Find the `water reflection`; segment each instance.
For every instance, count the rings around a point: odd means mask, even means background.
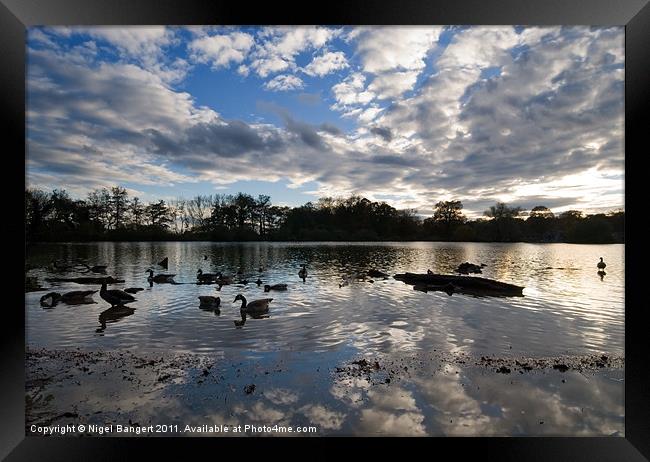
[[[320,352],[350,346],[378,352],[423,351],[438,348],[467,348],[478,353],[498,353],[512,349],[528,354],[550,354],[572,352],[623,352],[624,316],[624,246],[614,245],[424,243],[345,244],[167,242],[163,243],[110,243],[38,245],[31,247],[27,263],[37,268],[28,273],[40,281],[52,275],[47,267],[51,261],[105,263],[107,274],[125,280],[123,287],[145,286],[147,268],[167,257],[169,273],[175,273],[176,284],[149,284],[133,305],[138,310],[126,320],[110,327],[113,335],[100,338],[89,335],[84,326],[94,325],[101,310],[107,306],[101,301],[82,312],[40,310],[40,292],[26,293],[27,337],[34,345],[61,347],[169,349],[216,352],[228,347],[269,351],[285,349]],[[420,292],[394,279],[351,277],[373,271],[389,273],[433,271],[450,274],[464,261],[485,264],[482,276],[526,287],[522,298],[479,298],[457,293],[450,297],[445,291]],[[214,296],[220,288],[223,297],[233,297],[240,292],[250,299],[263,298],[263,286],[252,281],[268,284],[287,283],[287,291],[274,292],[273,316],[262,323],[246,323],[246,329],[234,330],[232,320],[240,317],[238,306],[224,306],[222,316],[207,321],[195,307],[198,296]],[[197,268],[204,273],[238,275],[220,285],[196,284]],[[607,278],[592,278],[594,255],[603,256],[608,263]],[[62,291],[99,288],[67,283],[51,283],[51,290]],[[306,278],[297,277],[303,263],[309,272]],[[79,277],[73,269],[63,273],[64,277]]]
[[[560,435],[567,436],[624,435],[623,370],[605,370],[595,373],[536,371],[524,374],[496,374],[491,370],[469,365],[455,365],[427,360],[424,356],[394,357],[391,368],[408,364],[408,370],[396,375],[390,383],[371,382],[366,378],[331,373],[321,364],[340,364],[333,353],[317,359],[309,355],[280,353],[249,357],[237,354],[192,363],[159,354],[132,360],[125,354],[106,360],[94,355],[86,359],[75,351],[67,360],[35,361],[43,370],[33,374],[55,375],[58,369],[68,371],[57,384],[46,384],[40,393],[54,396],[49,405],[52,414],[72,407],[90,423],[124,423],[130,419],[141,424],[159,421],[183,425],[316,425],[319,435],[402,436],[443,435],[451,436]],[[253,384],[255,388],[249,395],[244,390]],[[67,386],[78,383],[83,386]]]
[[[121,305],[109,308],[101,312],[99,316],[100,328],[97,328],[95,332],[98,333],[103,333],[107,327],[107,323],[114,323],[128,316],[131,316],[135,311],[136,309]]]

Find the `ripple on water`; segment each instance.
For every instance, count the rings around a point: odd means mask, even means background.
[[[61,304],[47,311],[38,302],[42,292],[25,294],[27,317],[27,342],[32,345],[59,348],[137,348],[215,353],[228,349],[325,351],[348,347],[371,352],[426,351],[437,348],[452,350],[459,347],[495,353],[511,348],[539,355],[570,351],[622,353],[624,340],[624,245],[615,245],[423,243],[348,244],[238,243],[110,243],[37,245],[30,249],[28,264],[45,266],[55,259],[76,260],[108,265],[108,273],[127,280],[114,288],[141,287],[132,314],[100,320],[108,305],[95,294],[96,304],[71,306]],[[355,277],[372,268],[388,272],[450,272],[463,261],[486,264],[482,276],[525,286],[524,297],[506,298],[487,298],[420,292],[394,278],[366,280]],[[223,286],[220,292],[212,285],[194,285],[196,271],[200,268],[205,272],[221,271],[233,275],[241,268],[249,282],[261,278],[266,284],[287,283],[288,291],[266,293],[256,284]],[[239,292],[249,299],[273,298],[268,319],[248,319],[243,329],[235,329],[233,321],[239,319],[239,303],[231,303]],[[169,270],[181,284],[147,284],[145,270],[165,256],[169,258]],[[220,313],[199,309],[198,296],[220,296]],[[52,289],[61,292],[99,287],[51,283]],[[601,280],[594,267],[601,255],[608,262],[607,275]],[[29,272],[41,280],[54,275],[42,267]],[[302,263],[308,266],[309,276],[304,282],[296,275]],[[346,277],[349,284],[339,287]]]

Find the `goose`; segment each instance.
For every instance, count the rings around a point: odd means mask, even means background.
[[[606,267],[606,263],[603,261],[603,257],[600,257],[600,262],[597,263],[597,268],[598,268],[602,270]]]
[[[140,291],[145,290],[142,288],[138,288],[132,287],[134,288],[128,288],[123,291],[130,294],[135,294]]]
[[[302,267],[301,268],[298,274],[300,278],[305,279],[307,276],[307,272],[306,265],[304,264],[300,266]]]
[[[62,295],[61,299],[64,303],[71,304],[80,304],[93,302],[92,295],[98,291],[96,290],[90,290],[86,291],[74,291],[68,292]]]
[[[201,283],[205,283],[214,282],[221,277],[221,273],[205,273],[200,269],[198,269],[197,274],[197,280]]]
[[[229,285],[233,283],[233,278],[230,276],[226,276],[220,275],[218,279],[215,281],[220,285]]]
[[[271,298],[255,300],[249,303],[248,304],[246,298],[242,294],[238,294],[234,300],[233,303],[237,302],[239,300],[243,301],[240,307],[240,311],[245,313],[252,314],[258,314],[267,313],[269,310],[269,304],[273,299]]]
[[[60,294],[56,292],[50,292],[40,298],[40,302],[41,306],[46,307],[54,307],[61,299],[61,294]]]
[[[163,283],[172,283],[176,282],[173,279],[175,275],[176,274],[159,274],[155,276],[154,277],[153,270],[150,269],[150,270],[145,271],[149,273],[148,281],[150,282]]]
[[[123,306],[128,303],[132,302],[137,300],[133,296],[121,290],[113,289],[108,291],[106,282],[103,282],[100,291],[100,297],[106,301],[111,304],[111,307],[119,306]]]
[[[264,288],[264,292],[268,292],[272,290],[279,291],[286,291],[287,289],[287,284],[277,284],[273,285],[265,285]]]
[[[200,304],[200,308],[205,309],[211,309],[218,310],[220,305],[220,297],[208,296],[199,296]]]
[[[429,275],[433,275],[434,274],[429,268],[427,271],[428,276]]]

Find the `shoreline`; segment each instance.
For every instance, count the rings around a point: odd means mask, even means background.
[[[346,420],[340,400],[348,406],[363,406],[385,395],[379,402],[383,407],[405,394],[417,395],[414,389],[437,380],[461,390],[492,388],[500,395],[492,400],[509,400],[506,385],[513,387],[551,381],[554,387],[582,381],[604,380],[611,375],[623,387],[624,357],[608,354],[565,355],[538,357],[480,355],[435,351],[398,357],[356,354],[344,360],[332,361],[305,351],[299,359],[284,357],[249,362],[228,355],[158,352],[136,353],[113,350],[54,349],[26,347],[26,434],[35,434],[32,426],[43,427],[72,424],[81,422],[98,426],[115,425],[147,426],[161,423],[199,428],[208,421],[225,425],[250,424],[318,424],[321,434],[368,434],[377,430],[362,421],[343,431],[342,422]],[[295,397],[299,392],[324,385],[337,398],[320,402],[322,395],[317,390],[301,405]],[[552,428],[547,417],[538,417],[536,432]],[[443,429],[441,434],[463,434],[464,426]],[[415,414],[396,401],[397,414],[411,416]],[[365,420],[377,410],[371,409],[360,411]],[[445,413],[452,412],[455,405],[447,403]],[[437,430],[415,434],[440,434]],[[387,425],[382,420],[376,423],[379,427]],[[463,419],[464,410],[456,419]],[[454,425],[452,415],[448,425]]]

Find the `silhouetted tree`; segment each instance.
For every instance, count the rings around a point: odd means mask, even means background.
[[[270,196],[262,195],[254,198],[248,194],[197,196],[189,202],[179,197],[168,205],[162,200],[144,206],[136,196],[129,201],[125,188],[116,187],[93,190],[86,199],[73,200],[64,190],[55,190],[50,193],[35,189],[25,190],[25,227],[28,241],[121,240],[186,239],[235,240],[402,240],[439,239],[461,241],[514,241],[523,239],[532,242],[565,242],[596,243],[623,242],[625,213],[621,210],[590,215],[574,210],[565,212],[556,217],[546,206],[533,207],[526,221],[519,219],[520,209],[499,202],[484,213],[492,219],[467,220],[462,214],[460,201],[439,201],[432,217],[422,221],[414,209],[398,210],[384,202],[377,202],[355,195],[344,198],[327,197],[293,208],[272,205]]]
[[[521,213],[521,207],[511,207],[502,202],[497,202],[494,206],[490,206],[490,208],[484,212],[484,215],[493,219],[492,222],[496,230],[497,240],[510,242],[508,241],[516,240],[519,236],[517,223],[514,219]]]
[[[168,208],[164,200],[159,200],[158,202],[149,204],[145,207],[145,215],[147,220],[147,224],[151,227],[164,229],[168,228],[171,222]]]
[[[143,205],[138,197],[134,197],[131,201],[130,206],[130,213],[132,220],[133,225],[136,229],[140,227],[143,223],[143,219],[145,211]]]
[[[436,203],[433,216],[426,220],[431,220],[428,224],[429,228],[436,230],[438,224],[442,231],[443,236],[448,240],[451,238],[453,229],[456,226],[464,223],[466,219],[462,212],[463,207],[462,202],[458,200],[452,201],[441,201]]]
[[[126,217],[129,205],[129,201],[128,194],[125,188],[117,186],[111,188],[110,207],[111,224],[114,229],[118,229],[125,225]]]

